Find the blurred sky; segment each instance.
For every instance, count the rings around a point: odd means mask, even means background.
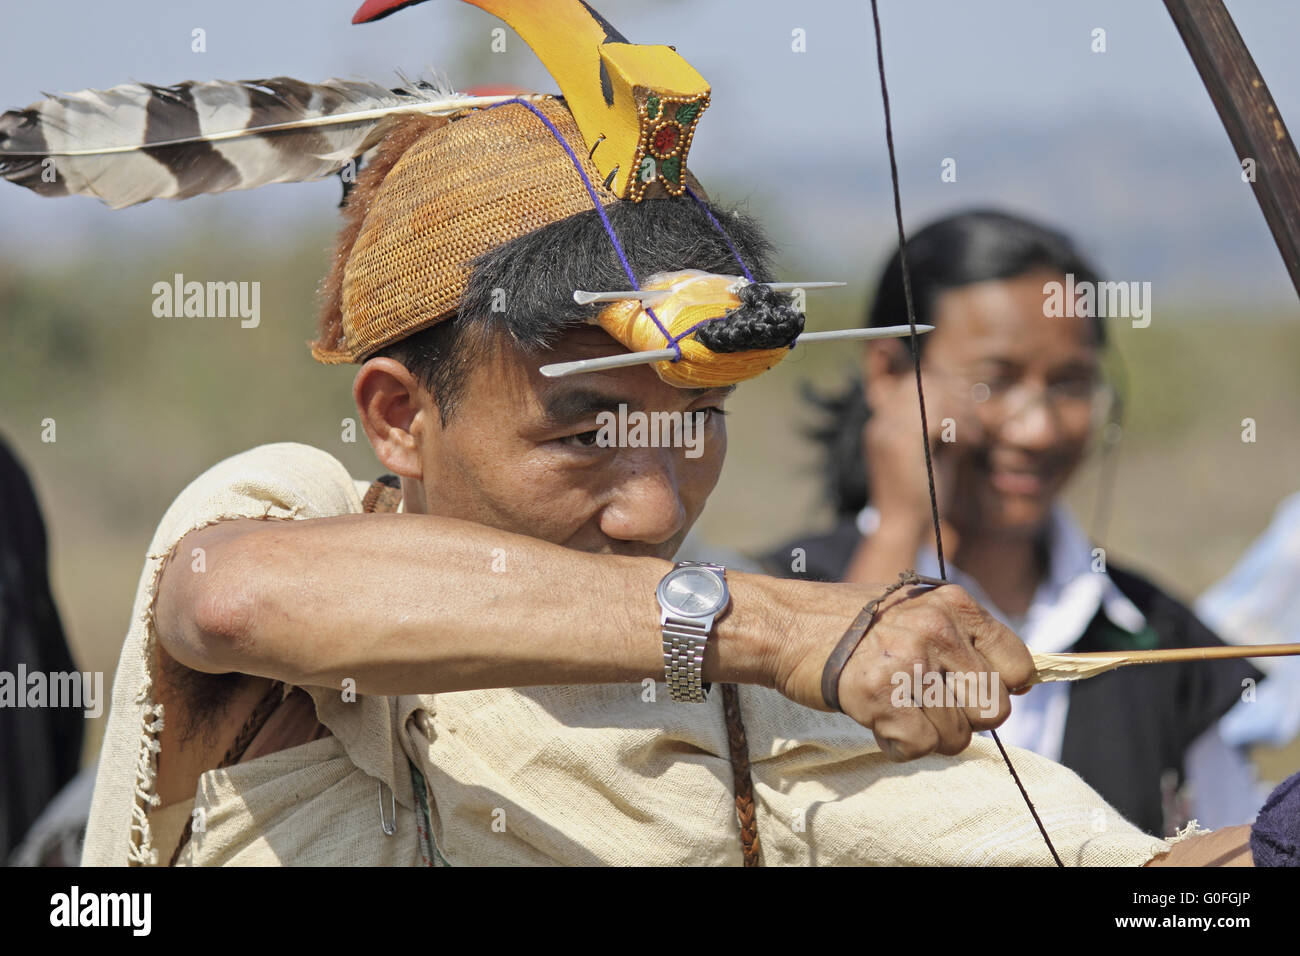
[[[1221,309],[1295,308],[1295,296],[1219,120],[1161,2],[1149,0],[881,0],[885,48],[907,224],[977,203],[1006,205],[1068,228],[1098,260],[1107,278],[1156,281],[1159,296]],[[713,84],[713,104],[701,122],[690,165],[716,199],[743,200],[773,221],[789,266],[818,271],[798,279],[846,278],[864,290],[892,243],[892,211],[869,4],[863,0],[595,0],[594,5],[632,41],[672,43]],[[508,81],[550,92],[556,88],[534,56],[512,32],[505,54],[488,51],[496,18],[457,0],[431,0],[374,25],[350,26],[355,0],[239,0],[172,2],[48,0],[8,6],[0,47],[0,108],[22,108],[43,93],[137,80],[165,84],[191,79],[366,77],[383,81],[437,66],[460,86]],[[161,239],[216,219],[273,239],[328,216],[340,193],[334,181],[109,211],[88,198],[46,200],[14,187],[0,188],[0,253],[12,264],[92,247],[117,256],[148,237]],[[1293,0],[1239,0],[1228,5],[1285,118],[1300,124],[1300,4]],[[939,183],[939,163],[950,155],[958,161],[958,183]],[[191,52],[191,30],[206,29],[206,53]],[[807,53],[791,52],[791,32],[806,30]],[[1106,53],[1091,52],[1091,32],[1106,29]]]

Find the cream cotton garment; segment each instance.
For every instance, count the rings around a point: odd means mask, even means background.
[[[740,865],[741,857],[726,733],[719,693],[702,705],[672,703],[662,682],[651,695],[641,684],[505,689],[345,700],[337,688],[307,688],[333,736],[200,776],[193,809],[204,822],[180,858],[186,864],[417,865],[426,861],[416,823],[421,805],[414,791],[412,763],[426,780],[436,860],[454,865],[525,864]],[[846,717],[803,708],[764,688],[742,687],[764,864],[1048,865],[1052,859],[992,743],[979,736],[963,754],[894,764],[882,757],[870,733]],[[243,517],[303,520],[362,511],[359,487],[335,458],[308,445],[264,445],[215,465],[184,490],[165,514],[150,547],[118,668],[83,858],[85,865],[167,862],[172,846],[155,846],[150,816],[157,744],[150,658],[153,601],[163,558],[187,532],[220,520]],[[1127,823],[1071,771],[1026,751],[1011,749],[1013,761],[1066,865],[1137,865],[1170,848]]]
[[[355,703],[344,703],[338,689],[310,688],[320,720],[336,735],[200,776],[193,806],[202,821],[179,862],[192,864],[407,865],[421,860],[409,763],[399,747],[395,698],[360,696]],[[157,798],[153,794],[160,716],[152,694],[153,601],[165,557],[187,532],[225,519],[259,518],[300,520],[362,512],[361,496],[343,466],[332,456],[302,444],[265,445],[220,462],[191,483],[168,508],[152,540],[139,583],[130,628],[120,656],[83,853],[83,865],[167,864],[180,829],[168,818],[169,845],[156,847],[149,814]],[[395,801],[395,833],[385,836],[380,822],[381,781],[385,811]]]
[[[433,797],[433,832],[439,855],[451,864],[577,864],[742,865],[724,717],[717,692],[703,705],[672,703],[662,682],[649,703],[640,685],[529,688],[426,695],[408,728]],[[741,686],[740,698],[749,744],[764,865],[1053,865],[1046,846],[992,742],[980,736],[958,757],[929,757],[898,765],[881,755],[870,733],[847,717],[806,709],[765,688]],[[1065,865],[1138,865],[1169,848],[1129,824],[1070,770],[1027,751],[1011,750],[1011,757]]]

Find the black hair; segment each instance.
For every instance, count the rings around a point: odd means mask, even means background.
[[[468,373],[487,351],[493,331],[506,332],[517,347],[531,354],[552,347],[564,330],[580,325],[598,313],[603,304],[578,305],[573,299],[574,290],[605,291],[629,288],[629,281],[596,209],[571,216],[503,244],[476,258],[456,316],[412,335],[376,353],[400,360],[433,394],[446,424],[462,396]],[[738,277],[742,272],[727,241],[710,219],[710,214],[722,223],[736,250],[757,282],[770,281],[768,260],[773,249],[757,220],[737,210],[726,211],[707,203],[707,210],[689,198],[612,203],[604,209],[638,281],[656,273],[692,269]],[[788,346],[803,329],[803,316],[790,306],[790,297],[758,284],[740,290],[741,306],[695,332],[697,339],[716,352]]]
[[[1065,234],[1025,218],[994,210],[973,210],[938,220],[920,230],[906,242],[907,262],[917,324],[935,324],[936,302],[943,292],[982,281],[1013,279],[1039,269],[1074,275],[1076,283],[1098,281],[1096,272]],[[863,459],[862,432],[870,415],[860,377],[854,376],[842,392],[822,396],[805,386],[803,396],[818,408],[822,420],[806,433],[822,447],[827,495],[839,518],[855,515],[868,501],[868,483]],[[882,272],[865,320],[868,328],[908,323],[900,258],[896,249]],[[1106,346],[1104,320],[1095,314],[1092,319],[1098,348]],[[923,352],[927,336],[918,336],[918,350]]]

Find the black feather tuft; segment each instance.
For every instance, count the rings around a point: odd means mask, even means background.
[[[740,307],[729,312],[721,319],[701,327],[695,334],[695,338],[715,353],[731,353],[743,351],[773,349],[790,346],[804,330],[804,316],[793,308],[790,295],[776,292],[766,285],[759,283],[752,283],[741,288],[738,295],[742,303]]]
[[[596,210],[592,209],[553,223],[483,254],[477,259],[460,303],[459,314],[500,323],[519,346],[529,350],[550,348],[567,327],[576,326],[600,313],[603,304],[579,306],[572,300],[574,289],[601,291],[627,289],[630,284]],[[686,197],[681,198],[612,203],[605,208],[635,275],[643,279],[653,274],[690,269],[735,276],[740,270],[729,246],[701,207]],[[710,205],[709,209],[718,220],[725,222],[730,238],[754,276],[771,282],[767,263],[771,248],[758,221],[751,217]],[[710,325],[726,325],[728,320],[720,320]]]

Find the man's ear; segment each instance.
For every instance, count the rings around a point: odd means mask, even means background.
[[[910,369],[910,358],[902,344],[906,340],[898,339],[882,339],[864,343],[861,366],[864,392],[869,407],[876,407],[879,403],[874,394],[884,387],[892,387],[894,377]]]
[[[378,459],[387,470],[400,477],[419,481],[424,479],[420,444],[428,438],[427,429],[441,427],[438,410],[431,395],[405,366],[392,358],[380,357],[365,361],[354,382],[353,392],[362,425]]]

